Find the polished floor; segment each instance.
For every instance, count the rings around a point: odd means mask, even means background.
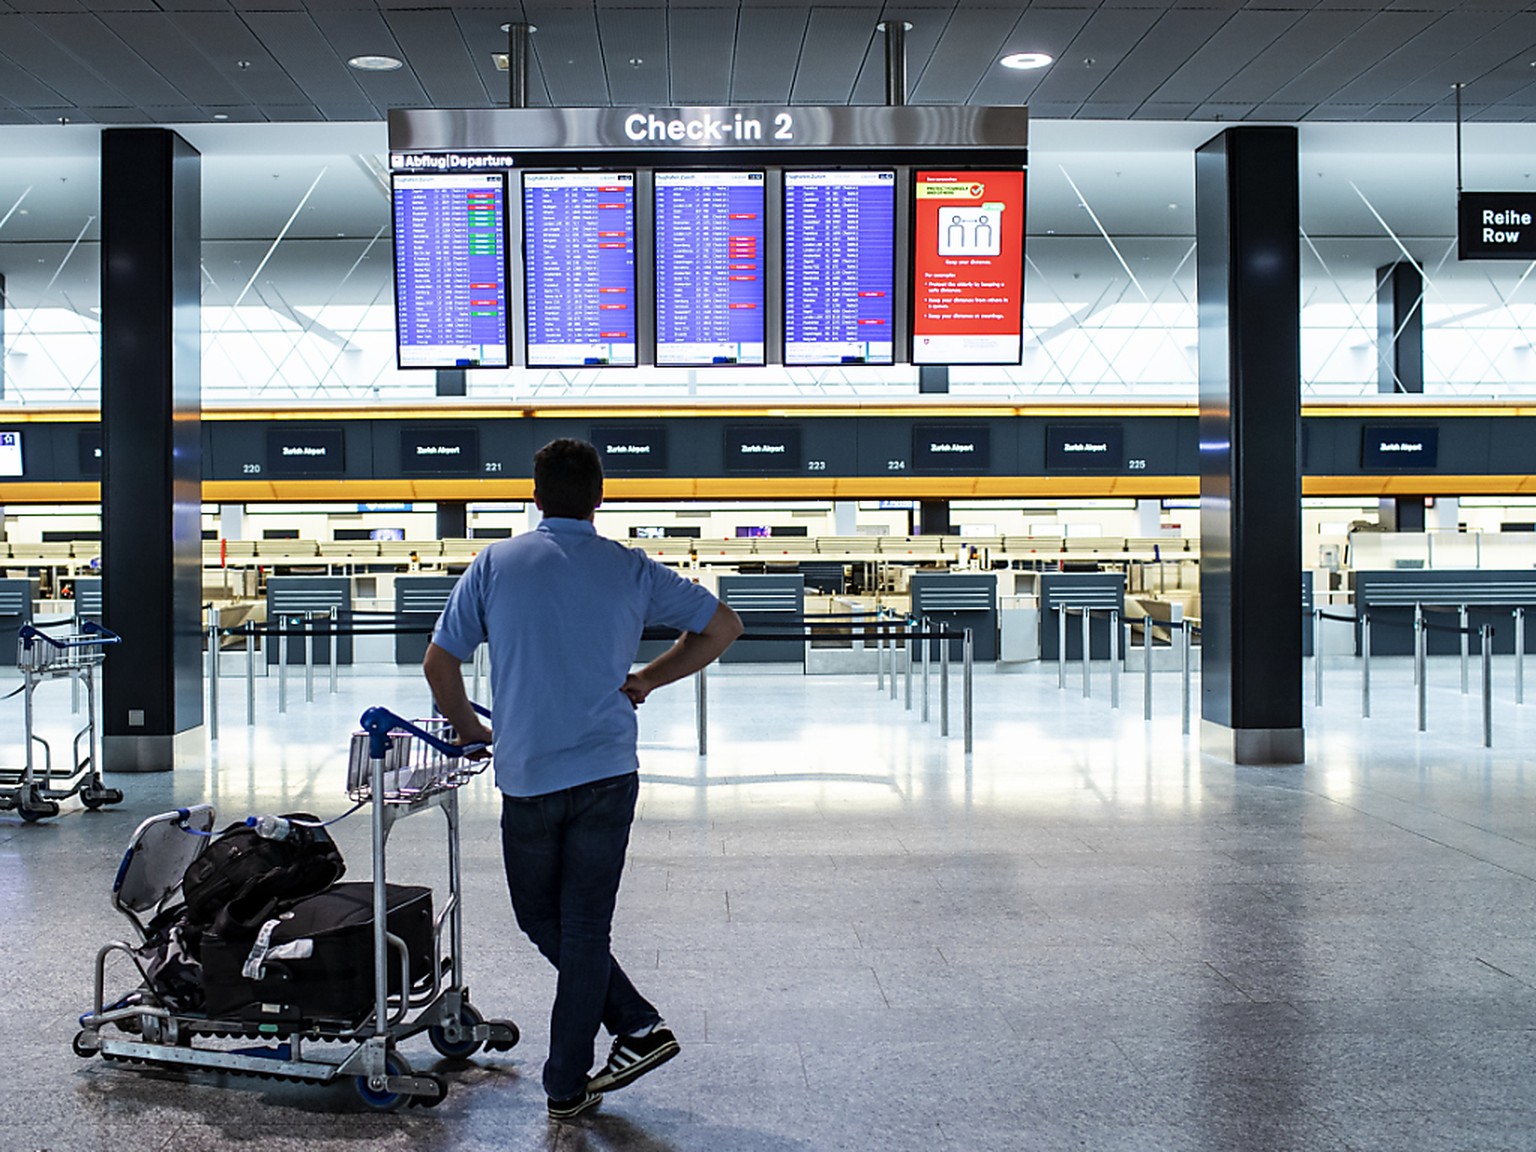
[[[307,705],[297,682],[286,715],[277,714],[275,682],[258,684],[258,726],[246,728],[241,680],[224,682],[221,739],[205,760],[172,773],[117,778],[129,797],[120,810],[88,815],[72,801],[59,818],[32,827],[0,815],[0,973],[8,992],[0,1032],[9,1060],[0,1110],[0,1152],[142,1149],[541,1149],[650,1152],[991,1152],[995,1150],[1536,1150],[1536,892],[1536,703],[1517,709],[1507,659],[1495,673],[1495,749],[1483,750],[1478,696],[1461,696],[1454,660],[1431,668],[1428,733],[1416,733],[1408,664],[1376,661],[1372,720],[1360,719],[1358,673],[1349,661],[1328,668],[1328,706],[1308,709],[1308,765],[1241,769],[1204,756],[1180,731],[1176,674],[1155,676],[1157,718],[1143,721],[1139,676],[1124,678],[1122,711],[1110,710],[1102,664],[1091,700],[1074,674],[1061,692],[1054,667],[976,672],[974,755],[962,751],[958,676],[950,738],[928,723],[863,677],[808,677],[737,665],[710,676],[708,758],[695,755],[694,691],[682,684],[642,708],[644,783],[614,947],[678,1031],[683,1055],[572,1125],[547,1122],[539,1079],[553,975],[513,925],[499,869],[495,794],[484,777],[465,790],[469,969],[475,1002],[524,1026],[523,1045],[446,1071],[453,1087],[439,1109],[362,1113],[349,1090],[148,1072],[77,1059],[69,1050],[97,946],[126,929],[107,901],[117,859],[139,818],[207,798],[228,818],[294,808],[341,813],[346,739],[365,704],[419,713],[426,693],[413,675],[355,675]],[[391,878],[441,883],[441,820],[430,814],[402,825],[392,843]],[[358,815],[337,826],[355,878],[367,876],[368,824]],[[10,700],[3,754],[21,756],[19,701]],[[49,724],[67,731],[68,689],[55,684]],[[417,1040],[406,1051],[419,1066],[433,1067],[432,1050]]]

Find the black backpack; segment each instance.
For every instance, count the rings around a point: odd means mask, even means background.
[[[292,903],[326,890],[344,874],[345,864],[333,839],[315,816],[295,812],[282,817],[288,821],[289,833],[282,839],[266,838],[241,821],[222,830],[185,872],[182,889],[185,905],[185,921],[197,938],[207,929],[225,937],[254,936],[261,924]]]

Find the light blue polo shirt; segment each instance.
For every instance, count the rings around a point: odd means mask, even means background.
[[[489,643],[496,783],[510,796],[537,796],[638,769],[636,709],[620,689],[633,663],[644,627],[662,626],[700,633],[710,620],[718,603],[716,596],[641,553],[599,535],[590,521],[546,517],[535,531],[495,543],[480,552],[456,586],[436,626],[432,642],[465,661],[482,641]]]

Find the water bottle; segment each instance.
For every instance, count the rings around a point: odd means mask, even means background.
[[[252,816],[247,818],[246,825],[254,829],[259,837],[280,841],[289,835],[291,828],[290,822],[284,818],[267,814],[259,816]]]

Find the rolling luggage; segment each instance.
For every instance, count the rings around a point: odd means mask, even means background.
[[[202,955],[205,1011],[209,1017],[243,1021],[263,1028],[297,1027],[302,1021],[324,1019],[355,1023],[367,1016],[373,1005],[373,885],[366,882],[340,884],[294,904],[290,911],[264,923],[255,937],[245,933],[227,937],[211,930],[202,940]],[[405,941],[413,985],[430,975],[434,957],[431,889],[426,887],[387,884],[387,931]],[[387,965],[390,992],[400,992],[399,955],[391,948]]]

